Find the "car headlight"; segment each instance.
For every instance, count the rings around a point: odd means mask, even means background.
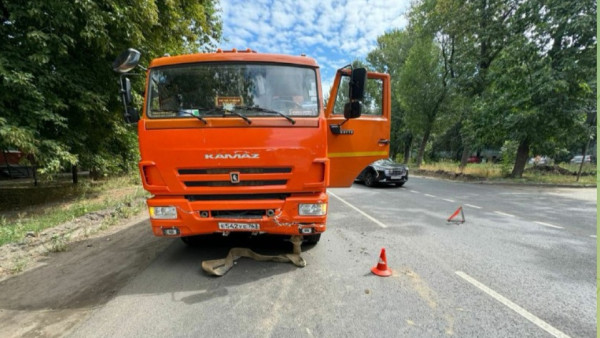
[[[313,204],[299,204],[298,211],[299,215],[304,216],[321,216],[326,215],[327,211],[327,204],[323,203],[317,203]]]
[[[154,219],[177,219],[177,212],[176,207],[172,206],[162,206],[156,207],[150,206],[149,209],[150,217]]]
[[[385,169],[384,172],[386,175],[391,175],[393,170],[389,169]]]

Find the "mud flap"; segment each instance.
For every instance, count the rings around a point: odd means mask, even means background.
[[[218,276],[222,276],[228,272],[234,265],[234,261],[242,257],[249,258],[258,261],[271,261],[285,263],[291,262],[293,264],[299,267],[306,267],[306,262],[300,255],[301,252],[302,236],[292,236],[291,241],[293,245],[293,253],[289,254],[271,255],[265,255],[259,254],[247,248],[232,248],[226,257],[222,259],[202,261],[202,268],[207,274]]]

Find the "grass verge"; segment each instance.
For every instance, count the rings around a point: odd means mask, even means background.
[[[2,185],[0,197],[0,246],[9,243],[21,242],[26,236],[37,236],[41,231],[72,220],[83,215],[106,209],[115,209],[102,221],[105,228],[115,223],[120,219],[128,217],[138,212],[143,204],[143,199],[147,194],[140,185],[137,177],[125,176],[94,182],[88,179],[82,179],[78,185],[74,185],[68,182],[54,182],[38,187],[15,185]],[[65,251],[69,240],[62,235],[52,239],[50,251],[56,252]]]
[[[432,163],[422,164],[420,168],[414,171],[417,174],[436,176],[459,179],[485,181],[513,183],[541,184],[585,186],[596,185],[596,176],[597,168],[595,164],[584,164],[580,179],[576,182],[576,175],[580,165],[572,164],[562,164],[554,166],[539,166],[527,165],[522,178],[511,178],[506,176],[506,171],[501,164],[483,163],[474,164],[469,164],[461,172],[458,162],[438,162]]]

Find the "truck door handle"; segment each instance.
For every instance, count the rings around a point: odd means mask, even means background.
[[[388,139],[379,139],[378,143],[381,144],[382,144],[386,145],[390,143],[390,140]]]
[[[336,135],[352,135],[354,132],[354,130],[346,129],[342,129],[340,123],[339,125],[331,124],[330,127],[331,132]]]

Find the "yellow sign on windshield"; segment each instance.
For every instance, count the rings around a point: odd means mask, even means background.
[[[241,96],[229,97],[221,96],[217,96],[215,99],[215,104],[217,107],[234,106],[239,105],[243,105],[243,100]]]

